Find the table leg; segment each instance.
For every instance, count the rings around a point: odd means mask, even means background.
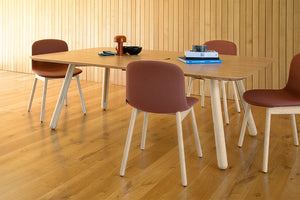
[[[213,118],[214,128],[215,140],[217,157],[218,165],[220,169],[225,169],[229,166],[228,165],[225,140],[222,113],[221,107],[219,85],[218,80],[209,79],[210,84],[211,102]]]
[[[245,113],[246,104],[248,104],[244,101],[243,96],[244,91],[245,93],[245,88],[243,84],[243,82],[242,80],[238,80],[237,82],[236,80],[236,85],[238,90],[239,98],[240,96],[241,106],[244,113]],[[249,112],[248,124],[247,124],[248,126],[249,134],[253,136],[255,136],[257,135],[257,131],[256,127],[251,110],[251,108]]]
[[[110,68],[104,68],[103,78],[102,95],[102,99],[101,106],[103,110],[106,110],[108,102],[108,96],[109,84],[110,72]]]
[[[50,128],[53,130],[56,128],[59,117],[64,101],[65,98],[71,81],[75,67],[75,65],[70,64],[66,73],[66,75],[60,92],[59,97],[57,101],[57,103],[54,111],[52,117],[50,124]]]

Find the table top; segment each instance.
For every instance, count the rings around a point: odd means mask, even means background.
[[[106,50],[114,52],[114,48],[91,48],[89,49],[74,50],[72,51],[55,53],[35,55],[30,57],[32,59],[38,61],[53,62],[58,63],[73,64],[77,66],[95,66],[119,69],[126,69],[127,64],[133,61],[144,60],[154,60],[163,61],[176,64],[183,70],[186,76],[192,76],[198,78],[202,78],[222,80],[240,80],[248,77],[270,65],[274,61],[270,58],[241,56],[219,55],[222,62],[221,64],[186,64],[178,61],[178,57],[185,56],[183,52],[158,51],[152,50],[144,50],[138,55],[133,55],[133,56],[126,54],[122,56],[99,56],[98,53]]]

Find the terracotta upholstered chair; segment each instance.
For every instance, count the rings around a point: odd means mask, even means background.
[[[53,63],[34,61],[32,61],[32,71],[36,74],[35,77],[33,86],[29,103],[28,108],[28,112],[30,111],[37,81],[37,79],[44,81],[44,85],[42,105],[41,110],[40,121],[43,122],[44,116],[44,112],[46,97],[47,85],[47,81],[53,79],[64,78],[69,65],[63,64]],[[32,55],[51,53],[59,52],[68,51],[68,46],[66,42],[61,40],[51,39],[43,39],[45,40],[40,40],[33,43],[32,48]],[[86,114],[86,111],[82,95],[80,83],[79,79],[79,75],[82,71],[82,70],[75,68],[73,76],[76,77],[80,95],[82,107],[84,114]],[[67,106],[67,97],[65,100]]]
[[[193,106],[199,100],[192,97],[185,97],[185,81],[183,71],[176,65],[164,62],[154,61],[137,61],[128,64],[126,71],[126,97],[128,104],[132,106],[133,108],[130,124],[129,128],[121,166],[120,175],[124,176],[134,126],[137,115],[145,111],[141,145],[141,149],[145,149],[145,145],[148,117],[148,113],[159,113],[172,114],[176,115],[178,140],[179,152],[181,171],[182,184],[186,187],[187,183],[184,149],[181,121],[189,114],[191,115],[198,156],[202,158],[202,152],[200,144]]]
[[[271,114],[289,114],[291,115],[294,143],[297,147],[299,145],[297,133],[297,129],[296,125],[295,114],[300,114],[300,54],[297,54],[291,61],[289,77],[288,81],[286,85],[283,89],[273,90],[275,89],[260,89],[250,90],[246,91],[243,95],[244,100],[249,104],[257,106],[266,107],[265,137],[264,140],[263,166],[262,171],[266,173],[268,170],[268,162],[269,146],[270,130]],[[247,104],[238,144],[239,148],[242,146],[245,133],[246,126],[249,115],[250,105]]]
[[[207,50],[213,50],[217,51],[219,54],[228,55],[237,55],[237,48],[235,44],[235,43],[229,41],[223,40],[213,40],[206,42],[203,44],[207,46]],[[229,119],[227,105],[226,89],[225,86],[226,81],[221,81],[221,85],[223,101],[225,120],[226,124],[229,124]],[[240,112],[240,108],[238,99],[237,95],[236,86],[234,81],[231,81],[232,84],[237,111]],[[201,100],[201,106],[204,107],[205,89],[205,79],[201,79],[203,80]],[[187,95],[190,96],[191,91],[193,82],[195,78],[196,77],[190,77],[190,78]]]

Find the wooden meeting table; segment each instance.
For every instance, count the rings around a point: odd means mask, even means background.
[[[50,124],[50,129],[55,129],[57,124],[64,100],[66,96],[75,66],[89,66],[104,67],[103,79],[102,98],[101,106],[104,111],[107,107],[109,83],[110,69],[117,69],[126,70],[127,64],[133,61],[144,60],[154,60],[163,61],[176,64],[181,68],[186,76],[192,76],[198,78],[204,78],[209,80],[213,118],[216,149],[218,165],[220,169],[226,169],[228,165],[224,132],[219,86],[218,80],[235,81],[236,83],[243,111],[246,104],[243,99],[242,96],[245,90],[242,80],[265,68],[272,63],[272,59],[257,57],[234,56],[226,55],[219,55],[222,60],[222,64],[186,64],[178,61],[178,57],[184,54],[177,52],[161,51],[143,50],[139,55],[135,56],[126,55],[120,56],[99,56],[97,52],[102,52],[103,50],[114,51],[114,48],[89,48],[91,49],[86,49],[63,52],[47,54],[35,55],[30,57],[32,60],[39,61],[59,63],[69,64],[68,69],[60,93]],[[248,123],[248,128],[251,135],[256,135],[257,133],[256,127],[251,112],[250,113],[250,119]]]

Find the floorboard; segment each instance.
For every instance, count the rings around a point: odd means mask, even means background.
[[[63,80],[50,80],[48,86],[44,122],[39,121],[40,109],[42,98],[43,83],[38,81],[31,111],[27,113],[27,107],[34,76],[26,74],[10,72],[1,72],[0,78],[0,200],[29,200],[38,199],[42,200],[85,199],[209,199],[217,200],[222,199],[300,199],[300,168],[299,147],[294,147],[290,119],[289,115],[282,115],[272,116],[269,163],[269,172],[265,174],[261,172],[263,149],[265,113],[265,108],[253,107],[253,113],[258,132],[258,136],[252,137],[246,132],[243,148],[238,148],[237,143],[244,114],[237,113],[234,101],[228,100],[230,124],[224,126],[229,166],[224,172],[217,167],[216,151],[214,139],[210,98],[205,98],[205,107],[201,109],[200,102],[195,107],[195,112],[203,154],[203,158],[198,158],[195,145],[191,121],[189,116],[182,123],[185,150],[188,186],[184,188],[181,183],[175,116],[155,114],[149,114],[149,120],[147,138],[145,151],[140,150],[141,135],[143,120],[143,115],[139,115],[136,121],[126,172],[124,178],[119,176],[121,162],[132,109],[125,101],[125,87],[110,84],[108,109],[104,112],[101,108],[101,83],[81,81],[82,89],[88,115],[83,115],[76,80],[72,80],[68,94],[68,106],[63,106],[56,130],[50,130],[49,125],[60,89]],[[298,115],[298,125],[300,120]]]

